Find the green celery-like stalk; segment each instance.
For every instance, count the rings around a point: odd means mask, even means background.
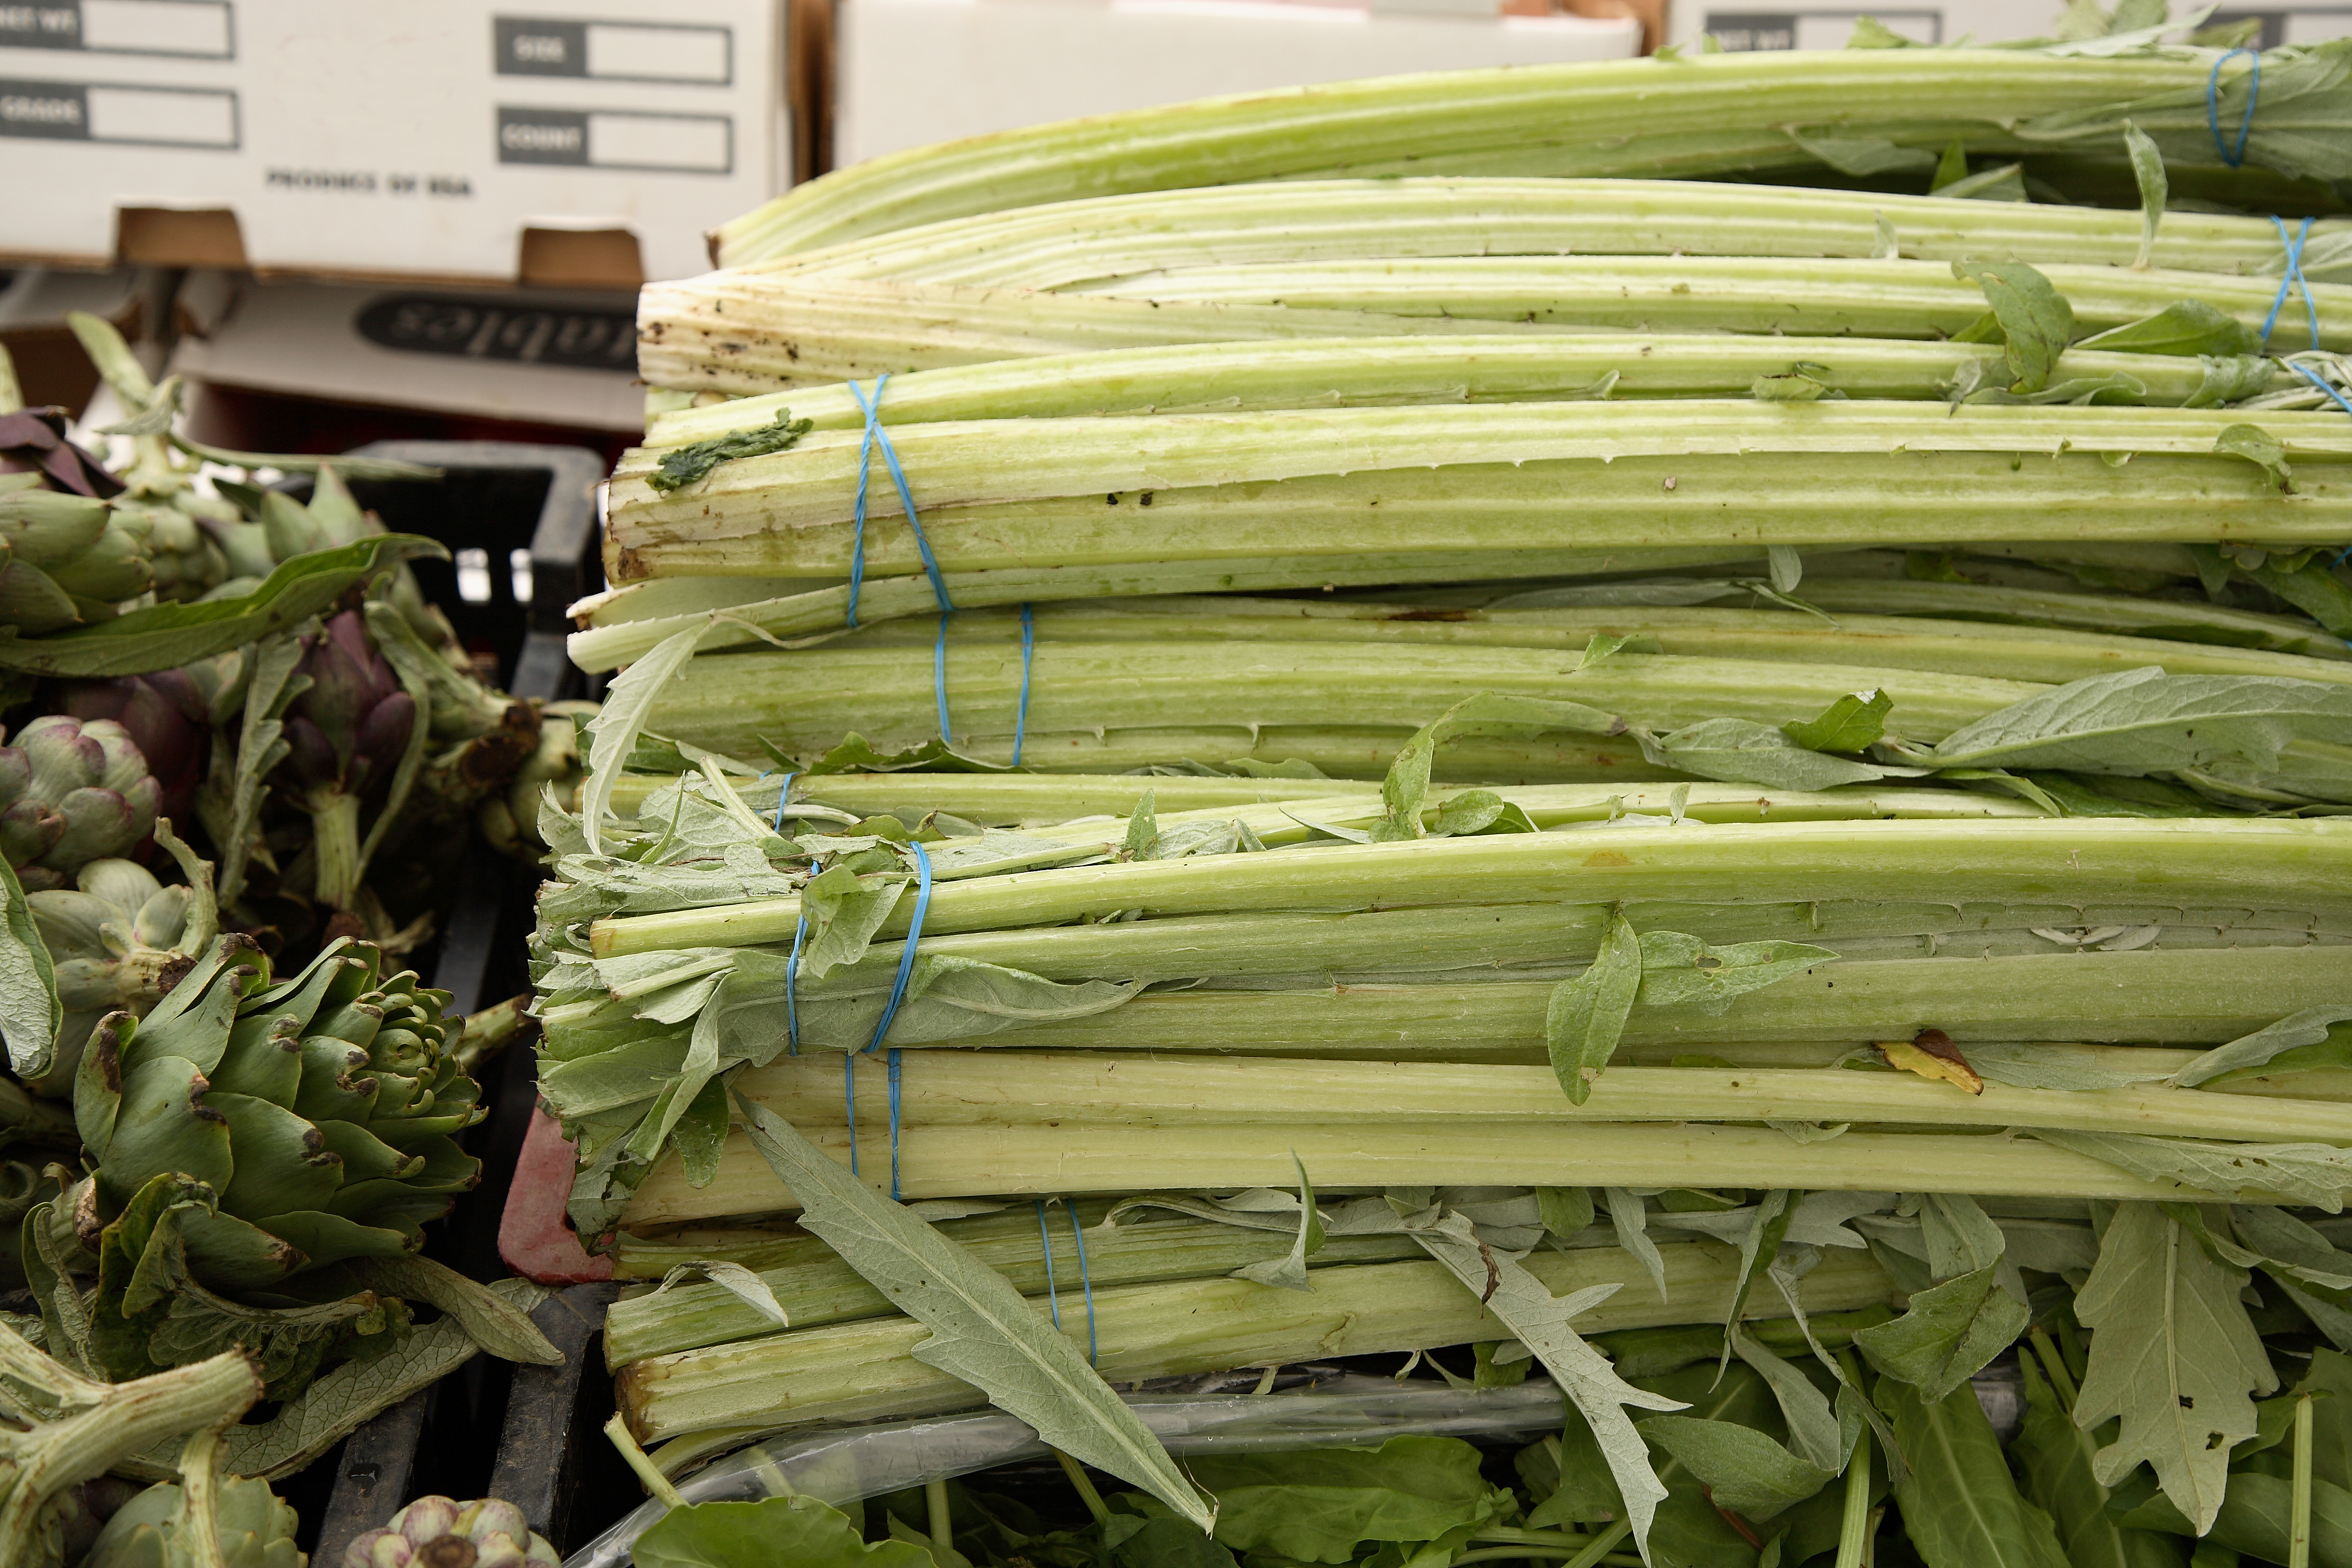
[[[648,332],[639,368],[653,385],[763,395],[794,385],[1034,355],[1108,351],[1158,344],[1424,333],[1719,332],[1927,339],[1963,332],[1986,313],[1984,293],[1944,263],[1925,261],[1578,255],[1554,258],[1465,257],[1192,268],[1053,291],[858,279],[819,273],[721,272],[650,287],[642,310]],[[2123,326],[2194,297],[2257,334],[2271,317],[2275,284],[2210,274],[2051,264],[2041,268],[2073,307],[2076,329],[2088,334]],[[2352,289],[2310,284],[2323,349],[2352,345]]]
[[[1976,1133],[1853,1131],[1823,1142],[1800,1145],[1774,1129],[1722,1125],[1384,1123],[1361,1130],[1336,1124],[1243,1125],[1188,1123],[1178,1136],[1116,1128],[990,1124],[933,1126],[899,1140],[899,1188],[908,1199],[1171,1190],[1221,1190],[1295,1181],[1294,1154],[1314,1173],[1318,1192],[1437,1184],[1664,1187],[1696,1184],[1732,1188],[1878,1191],[1896,1178],[1906,1191],[2146,1201],[2213,1201],[2211,1194],[2169,1183],[2141,1181],[2097,1160],[2032,1140]],[[674,1156],[665,1156],[637,1188],[619,1221],[627,1229],[792,1212],[796,1202],[740,1132],[729,1137],[708,1185],[690,1185]],[[887,1191],[893,1161],[882,1102],[862,1095],[858,1165],[868,1184]],[[845,1129],[810,1128],[811,1139],[845,1166],[850,1160]]]
[[[1096,1289],[1091,1316],[1102,1376],[1113,1382],[1322,1357],[1400,1352],[1511,1336],[1443,1266],[1426,1260],[1315,1268],[1311,1293],[1273,1289],[1243,1279],[1210,1279]],[[910,1352],[929,1331],[907,1318],[889,1317],[811,1329],[635,1362],[620,1373],[616,1393],[633,1432],[648,1444],[716,1427],[776,1429],[814,1421],[841,1422],[940,1412],[980,1403],[978,1392],[915,1359]],[[1621,1289],[1575,1323],[1581,1333],[1722,1319],[1738,1270],[1734,1250],[1710,1242],[1665,1240],[1658,1247],[1668,1292],[1664,1301],[1641,1264],[1614,1247],[1536,1252],[1524,1264],[1558,1295],[1606,1282]],[[1850,1310],[1894,1300],[1894,1286],[1866,1254],[1832,1249],[1804,1279],[1800,1294],[1809,1314]],[[1090,1318],[1076,1292],[1065,1288],[1061,1331],[1086,1345]],[[1761,1293],[1750,1307],[1759,1318],[1786,1314],[1786,1305]]]
[[[1775,56],[1740,54],[1408,76],[1213,100],[1034,127],[887,155],[803,185],[719,229],[717,259],[730,267],[964,215],[1095,195],[1345,172],[1372,175],[1506,173],[1551,175],[1673,176],[1808,166],[1818,160],[1787,127],[1820,126],[1823,135],[1887,141],[1927,153],[1958,138],[1971,153],[2112,150],[2128,116],[2169,159],[2198,165],[2213,162],[2204,95],[2211,80],[2228,114],[2246,101],[2246,64],[2214,68],[2200,52],[2101,58],[1991,50],[1860,50]],[[2253,117],[2246,158],[2258,167],[2326,174],[2341,139],[2304,122],[2336,125],[2327,56],[2270,55],[2263,89],[2279,120]]]
[[[1224,1060],[1199,1055],[1166,1061],[1123,1053],[932,1051],[902,1058],[899,1119],[906,1129],[981,1124],[1042,1125],[1113,1133],[1123,1127],[1139,1150],[1163,1127],[1264,1125],[1277,1142],[1286,1130],[1329,1122],[1398,1125],[1803,1121],[1974,1128],[2042,1128],[2251,1142],[2352,1143],[2352,1129],[2340,1104],[2152,1087],[2063,1090],[2021,1089],[1988,1081],[1975,1093],[1906,1073],[1747,1068],[1612,1068],[1594,1082],[1583,1105],[1566,1100],[1549,1067],[1388,1062],[1372,1071],[1334,1073],[1327,1063],[1277,1059]],[[829,1058],[785,1058],[743,1075],[737,1090],[803,1129],[844,1123],[842,1076]]]
[[[1279,1259],[1292,1249],[1289,1234],[1196,1221],[1141,1221],[1097,1230],[1107,1205],[1097,1201],[1070,1208],[1051,1206],[1042,1229],[1035,1207],[1023,1204],[1005,1213],[940,1222],[940,1228],[982,1262],[1002,1273],[1025,1296],[1044,1296],[1049,1284],[1045,1246],[1053,1247],[1052,1283],[1065,1292],[1078,1288],[1083,1278],[1071,1229],[1075,1212],[1088,1227],[1084,1278],[1099,1289],[1173,1279],[1226,1275],[1248,1265]],[[607,1312],[604,1335],[605,1365],[613,1371],[642,1359],[772,1332],[778,1326],[720,1285],[698,1283],[619,1300]],[[823,1244],[810,1241],[800,1261],[760,1271],[795,1331],[894,1313],[887,1299]],[[1329,1237],[1315,1256],[1319,1265],[1398,1261],[1423,1256],[1417,1244],[1403,1236]]]
[[[821,276],[1055,289],[1141,273],[1238,263],[1452,257],[1650,255],[1882,258],[1885,222],[1906,258],[1947,262],[1987,258],[2128,268],[2140,260],[2142,217],[2134,212],[2036,203],[1959,202],[1945,197],[1678,180],[1437,177],[1257,183],[1082,199],[940,222],[758,266],[761,276]],[[2166,214],[2147,263],[2158,268],[2231,275],[2282,275],[2284,257],[2273,226],[2260,218],[2173,210]],[[2304,273],[2315,281],[2342,280],[2332,246],[2347,226],[2332,219],[2315,225]]]
[[[1801,362],[1815,380],[1851,397],[1936,400],[1971,366],[1982,385],[1997,385],[2005,361],[2000,345],[1892,340],[1618,332],[1602,334],[1483,335],[1181,344],[998,361],[895,375],[877,405],[886,427],[960,420],[1475,402],[1747,395],[1757,376],[1784,375]],[[665,413],[649,422],[645,446],[656,451],[768,425],[785,409],[820,431],[863,428],[864,413],[845,386],[817,385]],[[2146,390],[2132,401],[2167,406],[2245,394],[2242,382],[2196,358],[2071,349],[2056,361],[2053,384],[2127,377]],[[2280,372],[2263,366],[2261,384],[2282,385]]]

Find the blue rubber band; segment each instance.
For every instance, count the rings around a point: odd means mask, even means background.
[[[1087,1309],[1090,1364],[1095,1364],[1099,1360],[1095,1310],[1081,1226],[1074,1207],[1069,1210],[1080,1268]]]
[[[2258,97],[2262,58],[2259,51],[2245,47],[2232,47],[2217,58],[2209,78],[2207,95],[2209,126],[2218,152],[2226,164],[2233,169],[2242,166]],[[2247,101],[2238,132],[2234,149],[2223,140],[2219,119],[2219,78],[2221,68],[2231,58],[2240,55],[2248,56],[2252,62]]]
[[[859,1173],[854,1067],[857,1053],[845,1052],[845,1101],[850,1156],[850,1168],[854,1177]]]
[[[1022,675],[1016,719],[1016,728],[1011,760],[1012,765],[1017,768],[1021,764],[1025,729],[1026,713],[1029,703],[1034,640],[1034,605],[1024,602],[1021,608],[1022,648]]]
[[[2289,369],[2330,398],[2348,414],[2352,414],[2352,400],[2347,400],[2345,395],[2305,366],[2289,362],[2282,362]],[[2347,547],[2347,554],[2352,554],[2352,547]],[[2340,562],[2345,558],[2340,554],[2336,561]]]
[[[2306,310],[2314,351],[2321,347],[2321,335],[2314,300],[2301,267],[2301,257],[2314,220],[2305,216],[2298,235],[2290,239],[2283,220],[2273,215],[2272,218],[2284,249],[2285,268],[2281,285],[2262,329],[2261,338],[2266,343],[2291,290],[2300,286]]]
[[[901,1050],[896,1047],[886,1051],[890,1152],[890,1198],[898,1202],[902,1197],[899,1176],[901,1068]]]
[[[903,1001],[917,952],[932,888],[931,867],[923,846],[919,842],[910,845],[918,860],[918,890],[908,932],[892,987],[873,1037],[862,1053],[847,1053],[845,1057],[845,1108],[849,1131],[852,1174],[857,1174],[857,1160],[854,1060],[856,1054],[869,1054],[881,1047]],[[898,1051],[887,1052],[889,1124],[892,1176],[891,1196],[899,1197],[898,1160],[900,1136],[900,1079]]]
[[[784,992],[787,1007],[787,1055],[798,1055],[798,1044],[795,994],[795,977],[808,927],[807,916],[804,910],[799,916],[786,970]]]
[[[855,526],[846,624],[856,627],[856,605],[864,574],[864,542],[871,456],[877,444],[898,492],[940,608],[944,612],[953,609],[944,580],[920,523],[905,471],[883,425],[878,420],[878,398],[889,377],[887,374],[877,377],[871,398],[856,381],[845,383],[866,415],[854,517]]]
[[[1061,1325],[1058,1309],[1058,1297],[1055,1280],[1052,1246],[1047,1223],[1045,1200],[1041,1198],[1034,1200],[1040,1233],[1050,1311],[1055,1328],[1058,1331]]]
[[[952,745],[945,674],[948,626],[951,611],[944,609],[940,613],[935,647],[934,668],[935,698],[937,705],[940,736],[942,745]]]
[[[773,829],[780,837],[783,835],[782,823],[784,810],[789,799],[789,791],[793,779],[797,777],[797,772],[787,772],[783,776],[777,801],[773,821]]]

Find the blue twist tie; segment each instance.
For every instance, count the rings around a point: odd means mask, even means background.
[[[804,909],[799,917],[787,966],[784,991],[787,1006],[787,1049],[789,1055],[798,1055],[798,1043],[794,982],[808,927],[807,917]]]
[[[787,772],[783,775],[778,796],[773,821],[773,829],[780,837],[783,835],[782,825],[784,809],[789,800],[789,793],[793,781],[798,776],[796,772]],[[762,778],[769,775],[762,773]]]
[[[2314,351],[2321,347],[2321,335],[2315,303],[2301,267],[2301,257],[2314,220],[2305,216],[2297,235],[2290,238],[2283,220],[2273,215],[2272,220],[2282,242],[2285,258],[2284,276],[2262,329],[2261,339],[2266,343],[2291,290],[2300,287],[2306,310]]]
[[[944,580],[920,523],[905,472],[887,431],[878,419],[878,399],[889,375],[878,376],[871,398],[855,380],[845,384],[866,415],[854,517],[855,528],[846,622],[852,628],[857,626],[856,605],[864,574],[864,542],[871,456],[877,444],[898,492],[940,607],[943,612],[953,609]]]
[[[2228,167],[2236,168],[2242,166],[2259,93],[2261,52],[2242,46],[2225,52],[2215,62],[2209,77],[2207,94],[2209,126],[2218,152]],[[2219,119],[2219,78],[2222,68],[2232,57],[2247,55],[2252,62],[2247,100],[2233,148],[2224,141]]]
[[[903,1001],[916,955],[932,888],[931,868],[924,847],[919,842],[910,844],[918,861],[918,890],[908,931],[892,987],[872,1038],[861,1053],[845,1054],[845,1103],[848,1129],[853,1175],[858,1173],[854,1063],[856,1054],[869,1054],[881,1047]],[[898,1197],[899,1080],[898,1053],[895,1049],[887,1054],[889,1066],[889,1102],[893,1199]]]
[[[1058,1331],[1061,1325],[1058,1309],[1058,1295],[1055,1281],[1052,1245],[1047,1226],[1046,1203],[1042,1197],[1035,1202],[1045,1273],[1045,1279],[1052,1319],[1055,1328]]]
[[[1090,1365],[1098,1362],[1098,1348],[1095,1310],[1081,1226],[1074,1207],[1069,1212],[1080,1269],[1087,1310]]]
[[[1016,719],[1016,728],[1011,760],[1012,765],[1017,768],[1021,764],[1025,729],[1026,713],[1029,703],[1034,637],[1034,605],[1024,602],[1021,611],[1022,643],[1022,675]]]
[[[943,608],[939,616],[934,661],[934,678],[940,736],[943,745],[952,745],[945,677],[948,627],[951,612]]]
[[[2348,414],[2352,414],[2352,401],[2347,401],[2346,395],[2306,367],[2291,362],[2281,362],[2289,369],[2327,396]],[[2336,558],[2336,563],[2340,563],[2347,554],[2352,554],[2352,547],[2347,547],[2347,552]]]

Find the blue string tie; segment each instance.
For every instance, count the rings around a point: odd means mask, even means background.
[[[1058,1294],[1055,1280],[1052,1243],[1047,1225],[1046,1204],[1042,1197],[1035,1202],[1049,1304],[1053,1323],[1057,1332],[1061,1326],[1058,1306]]]
[[[1021,765],[1025,730],[1025,721],[1030,695],[1034,641],[1034,605],[1024,602],[1021,607],[1022,653],[1022,673],[1016,719],[1016,727],[1011,760],[1013,768]]]
[[[2313,350],[2321,347],[2321,333],[2315,303],[2308,283],[2302,271],[2301,258],[2314,219],[2305,216],[2297,234],[2290,238],[2284,222],[2274,215],[2271,217],[2284,249],[2285,265],[2281,285],[2262,327],[2261,337],[2265,345],[2292,290],[2300,289],[2306,310]]]
[[[1098,1338],[1095,1308],[1080,1221],[1073,1206],[1068,1208],[1080,1270],[1087,1313],[1090,1365],[1098,1363]],[[1035,1201],[1051,1318],[1056,1331],[1061,1329],[1057,1289],[1055,1279],[1053,1247],[1047,1224],[1046,1200],[1040,1198]]]
[[[856,610],[865,572],[865,539],[868,503],[871,457],[878,446],[901,502],[940,615],[934,660],[935,690],[942,743],[952,744],[945,677],[947,623],[954,609],[944,579],[921,524],[902,463],[878,416],[878,399],[889,377],[887,374],[877,377],[871,396],[855,380],[845,384],[865,415],[855,503],[853,547],[845,621],[852,629],[859,626]]]
[[[882,1046],[902,1003],[914,963],[932,888],[932,873],[927,852],[920,842],[910,843],[917,858],[918,883],[916,902],[894,982],[871,1040],[861,1053],[845,1053],[845,1101],[850,1145],[852,1174],[858,1174],[854,1067],[856,1054],[870,1054]],[[899,1199],[900,1082],[898,1052],[895,1048],[887,1052],[891,1184],[890,1197]]]
[[[2261,69],[2261,53],[2253,48],[2235,47],[2217,58],[2209,76],[2207,97],[2209,126],[2218,152],[2225,163],[2234,169],[2242,166],[2258,98]],[[2221,71],[2230,59],[2242,54],[2250,58],[2251,66],[2246,103],[2233,147],[2223,139],[2219,114],[2219,79]]]
[[[799,918],[786,971],[784,989],[787,1010],[787,1054],[797,1056],[798,1047],[794,980],[807,930],[807,918],[803,910]],[[782,776],[773,819],[773,829],[780,837],[783,835],[782,819],[792,784],[798,772],[786,772]],[[772,769],[758,775],[761,780],[772,774]]]

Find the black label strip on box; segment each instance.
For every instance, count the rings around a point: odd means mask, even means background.
[[[174,148],[234,151],[240,145],[237,98],[234,90],[0,79],[0,136]]]
[[[1943,12],[1939,10],[1841,8],[1773,12],[1707,12],[1702,28],[1714,37],[1726,52],[1832,48],[1843,48],[1854,23],[1866,16],[1918,44],[1942,44]]]
[[[229,0],[0,0],[0,48],[34,48],[192,58],[231,59],[235,58],[234,11]]]
[[[497,152],[500,163],[554,165],[613,170],[716,174],[732,174],[733,124],[730,116],[500,106],[498,112]]]
[[[493,63],[497,74],[688,85],[729,86],[732,80],[732,29],[724,25],[567,19],[500,16],[493,17]]]
[[[632,377],[635,373],[636,330],[633,310],[520,304],[511,299],[478,299],[436,295],[385,295],[368,301],[357,313],[354,328],[366,341],[397,352],[613,372]]]

